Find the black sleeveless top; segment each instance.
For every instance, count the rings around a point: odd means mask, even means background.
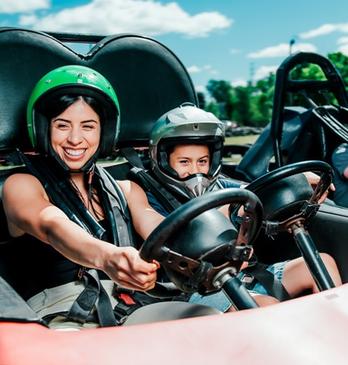
[[[16,272],[18,276],[18,286],[16,289],[22,297],[26,300],[38,293],[46,289],[61,285],[78,280],[78,273],[81,266],[71,261],[61,254],[51,246],[28,234],[26,234],[15,239],[15,243],[18,250],[17,262],[12,263],[17,266]],[[98,223],[106,230],[102,239],[109,243],[111,234],[108,223],[104,219]],[[108,279],[108,276],[103,272],[99,270],[99,279]]]

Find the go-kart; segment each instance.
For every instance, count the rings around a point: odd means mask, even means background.
[[[346,308],[348,290],[346,285],[334,289],[321,262],[317,260],[316,250],[328,252],[336,259],[344,282],[348,281],[347,248],[344,241],[347,224],[347,210],[339,207],[322,205],[319,210],[318,200],[330,182],[330,173],[326,162],[301,163],[306,158],[287,161],[298,164],[283,167],[267,173],[268,169],[245,180],[254,180],[246,190],[223,191],[220,197],[215,192],[181,207],[157,228],[142,246],[141,253],[145,259],[155,258],[165,265],[169,279],[182,291],[208,293],[224,289],[239,309],[254,308],[222,315],[203,316],[165,321],[124,326],[92,329],[75,332],[61,332],[48,329],[18,294],[25,283],[26,270],[30,270],[30,256],[8,234],[4,212],[0,210],[0,364],[60,364],[65,363],[83,364],[140,363],[216,363],[223,364],[238,363],[298,364],[311,362],[321,364],[332,362],[336,364],[346,363],[344,344],[348,320]],[[31,147],[25,131],[25,105],[32,87],[43,74],[56,67],[67,64],[85,64],[97,69],[109,79],[119,95],[122,117],[119,149],[135,147],[140,155],[147,145],[149,132],[155,120],[166,111],[184,102],[198,103],[193,84],[184,66],[170,49],[150,38],[129,34],[106,37],[49,34],[22,29],[2,28],[0,32],[0,47],[3,51],[0,60],[0,145],[1,159],[8,168],[0,171],[1,186],[7,176],[18,170],[16,148],[31,154]],[[320,288],[328,290],[265,308],[255,308],[255,304],[234,277],[242,262],[248,255],[248,245],[252,244],[264,263],[304,254]],[[245,210],[249,217],[238,234],[227,219],[221,220],[209,209],[231,201],[246,205]],[[314,193],[303,180],[301,173],[307,169],[323,173],[322,181]],[[110,161],[108,171],[117,179],[127,179],[131,163],[126,161],[116,164]],[[85,56],[71,50],[62,42],[91,42],[96,44]],[[201,227],[209,227],[209,223],[220,222],[223,231],[228,233],[228,240],[214,241],[216,232]],[[224,166],[231,177],[243,174],[244,158],[238,167]],[[256,169],[265,160],[260,152],[253,164]],[[165,295],[162,283],[158,283],[154,295]],[[193,244],[178,245],[175,240],[178,230],[184,242]],[[198,235],[206,245],[193,245]],[[258,198],[262,200],[265,213],[261,211]],[[315,155],[310,159],[324,160]],[[293,233],[297,245],[288,231]]]
[[[230,175],[250,182],[275,169],[310,160],[319,160],[331,165],[331,157],[334,150],[339,144],[348,141],[347,114],[348,99],[344,83],[338,71],[329,59],[315,53],[299,52],[288,57],[282,62],[276,73],[272,119],[254,144],[250,147],[236,166],[225,165],[226,172]],[[332,200],[333,196],[329,194],[329,199],[319,209],[313,218],[309,220],[306,226],[319,251],[328,252],[337,260],[344,283],[348,280],[344,262],[346,256],[342,238],[346,233],[347,209],[335,204]],[[288,257],[294,257],[298,254],[293,244],[286,245],[288,236],[278,232],[283,243],[281,247],[273,240],[263,241],[260,245],[260,250],[256,249],[261,261],[278,261]],[[314,65],[322,72],[323,80],[305,80],[294,78],[292,72],[309,64]],[[271,204],[270,208],[273,209],[272,202],[277,202],[271,194],[269,199],[263,201],[264,205]]]

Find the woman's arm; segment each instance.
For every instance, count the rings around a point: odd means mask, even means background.
[[[6,180],[3,191],[4,208],[9,224],[10,233],[17,232],[27,233],[51,245],[63,255],[72,261],[83,266],[102,270],[113,280],[121,285],[132,289],[147,290],[153,287],[155,282],[157,265],[143,261],[134,248],[120,248],[95,238],[69,219],[64,212],[49,202],[48,198],[40,182],[33,176],[26,174],[15,174]]]
[[[164,219],[164,217],[155,211],[150,205],[148,201],[147,197],[145,193],[141,187],[135,183],[131,181],[118,181],[121,188],[126,197],[129,208],[131,214],[134,227],[138,234],[145,240],[150,234]]]

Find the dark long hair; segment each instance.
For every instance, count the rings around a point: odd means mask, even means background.
[[[77,101],[82,100],[91,107],[94,111],[99,117],[101,121],[101,126],[105,118],[105,114],[104,110],[101,106],[96,99],[90,96],[80,95],[67,94],[65,95],[55,96],[53,95],[48,97],[41,101],[37,107],[38,111],[44,115],[47,119],[49,121],[56,117],[65,111],[69,107]]]

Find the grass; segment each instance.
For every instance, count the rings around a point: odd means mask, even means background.
[[[230,145],[250,145],[254,143],[259,136],[260,135],[249,135],[247,136],[237,136],[227,137],[225,140],[225,145],[229,146]],[[231,162],[237,164],[241,160],[242,156],[243,155],[237,154],[233,154],[230,156],[222,158],[224,162]]]
[[[259,136],[260,135],[249,135],[247,136],[238,136],[226,137],[225,140],[225,145],[240,145],[253,144]]]

